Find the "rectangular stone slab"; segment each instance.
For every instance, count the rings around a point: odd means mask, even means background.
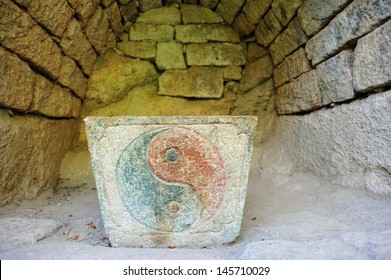
[[[257,118],[250,116],[214,116],[192,117],[89,117],[85,119],[88,141],[104,225],[113,247],[201,247],[226,244],[234,241],[239,236],[247,188],[249,168]]]

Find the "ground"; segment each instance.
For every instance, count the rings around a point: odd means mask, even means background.
[[[112,248],[104,231],[96,189],[93,181],[71,188],[60,188],[55,192],[51,190],[43,193],[33,200],[29,201],[14,202],[0,209],[0,259],[168,259],[298,259],[391,259],[391,198],[373,194],[368,191],[344,188],[320,181],[311,174],[294,173],[289,175],[269,174],[259,167],[260,152],[256,148],[254,152],[241,233],[236,242],[227,245],[201,249],[177,248],[154,249],[148,248]]]

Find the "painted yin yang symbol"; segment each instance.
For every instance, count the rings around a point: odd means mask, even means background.
[[[173,231],[177,232],[203,223],[215,215],[222,202],[226,188],[227,177],[223,161],[217,149],[210,140],[193,130],[179,127],[156,129],[142,134],[131,142],[122,153],[117,163],[116,172],[116,177],[119,193],[126,211],[140,223],[152,229],[169,232]]]

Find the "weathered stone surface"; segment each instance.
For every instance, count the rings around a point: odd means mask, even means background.
[[[313,65],[316,65],[335,54],[348,43],[372,31],[384,20],[391,16],[391,1],[364,0],[355,0],[340,13],[323,29],[308,41],[306,45],[306,52]]]
[[[0,153],[2,156],[0,158],[0,205],[4,205],[12,201],[13,199],[34,198],[40,190],[52,188],[56,185],[59,167],[63,156],[71,144],[76,127],[76,122],[72,120],[49,120],[41,117],[27,116],[17,116],[9,117],[5,111],[0,111]]]
[[[269,54],[267,49],[254,42],[250,42],[249,44],[248,42],[247,55],[247,62],[253,62],[264,56]]]
[[[117,39],[119,39],[122,34],[123,30],[122,20],[121,17],[121,13],[119,8],[117,2],[114,2],[110,7],[103,11],[107,14],[111,30],[113,31]]]
[[[236,239],[239,234],[247,186],[253,139],[255,133],[256,117],[115,117],[111,118],[97,117],[90,117],[85,120],[96,182],[102,208],[102,215],[112,246],[149,247],[185,246],[200,247],[229,243]]]
[[[254,25],[258,24],[265,13],[266,13],[273,1],[274,0],[247,0],[243,8],[243,12],[244,12],[246,17],[250,23]]]
[[[21,111],[25,111],[29,108],[33,95],[33,90],[35,75],[26,62],[24,62],[15,55],[0,47],[0,93],[0,105],[3,106]]]
[[[301,4],[302,4],[303,0],[292,0],[288,1],[284,0],[274,0],[272,5],[272,9],[275,15],[282,25],[286,26],[296,13]]]
[[[308,36],[312,36],[326,26],[333,16],[341,10],[352,1],[350,0],[330,0],[326,1],[320,0],[308,0],[304,1],[298,11],[298,16],[302,27]]]
[[[297,18],[293,19],[285,31],[279,35],[269,47],[270,52],[273,60],[274,65],[277,65],[282,62],[284,58],[294,51],[307,42],[307,37],[301,27],[299,22]]]
[[[316,70],[313,70],[302,75],[297,79],[294,80],[289,83],[277,88],[276,103],[277,110],[278,114],[288,114],[311,111],[318,108],[322,106],[322,97],[320,89],[318,85],[317,79]]]
[[[86,93],[87,87],[87,80],[81,71],[77,66],[74,60],[66,56],[62,56],[62,63],[58,79],[58,82],[62,85],[71,89],[79,98],[83,99]]]
[[[240,80],[242,77],[242,68],[239,66],[227,66],[229,67],[225,67],[221,70],[223,70],[223,74],[224,80]]]
[[[186,60],[188,65],[192,65],[203,66],[208,65],[219,66],[240,65],[244,65],[246,60],[245,54],[245,50],[244,46],[240,44],[222,43],[207,43],[203,44],[191,44],[187,46],[186,51]]]
[[[67,0],[67,1],[72,7],[76,12],[76,13],[82,22],[84,25],[90,17],[94,12],[100,2],[100,0]]]
[[[0,39],[1,45],[11,50],[20,56],[34,64],[52,78],[57,78],[61,63],[61,50],[44,30],[26,13],[21,10],[12,2],[8,0],[2,0],[0,4]]]
[[[274,104],[271,99],[272,99],[273,89],[273,79],[269,79],[249,91],[244,93],[238,94],[235,102],[235,106],[231,112],[231,114],[236,115],[258,115],[258,112],[263,110],[267,111],[274,110]]]
[[[211,9],[215,8],[219,1],[220,0],[200,0],[200,4],[203,6],[207,7]]]
[[[145,59],[150,60],[154,60],[156,56],[156,47],[157,43],[153,41],[128,41],[124,42],[121,42],[117,43],[116,48],[123,52],[126,55],[131,57]]]
[[[89,41],[97,52],[97,53],[102,54],[106,51],[107,41],[109,34],[110,29],[109,28],[109,23],[108,19],[107,14],[103,12],[102,8],[99,7],[89,19],[85,26],[85,32],[87,37]]]
[[[206,98],[220,98],[223,93],[224,87],[223,70],[219,68],[209,67],[199,67],[195,66],[185,70],[166,70],[159,78],[159,94],[161,95]]]
[[[291,80],[296,78],[302,74],[311,70],[311,65],[309,61],[306,56],[305,50],[302,48],[300,48],[291,55],[284,59],[285,60],[274,69],[274,78],[275,86],[278,87],[287,82]]]
[[[257,26],[255,30],[255,34],[257,42],[265,47],[269,46],[272,42],[284,28],[277,18],[275,16],[273,10],[269,10],[269,11],[262,20]]]
[[[90,75],[96,60],[96,54],[93,49],[91,45],[84,34],[79,23],[76,19],[73,19],[69,22],[68,27],[64,33],[60,43],[62,50],[63,48],[64,53],[76,60],[80,65],[82,69],[85,74]]]
[[[351,50],[346,50],[318,65],[316,68],[319,86],[321,90],[323,98],[323,102],[325,105],[334,102],[339,102],[347,100],[353,98],[355,94],[353,86],[353,73],[352,75],[353,67],[353,54]]]
[[[129,35],[129,39],[138,41],[139,40],[153,40],[159,42],[161,42],[170,41],[174,39],[174,27],[169,25],[156,25],[140,23],[136,23],[131,26],[131,27]]]
[[[180,24],[182,20],[181,19],[181,14],[179,10],[179,9],[172,7],[159,7],[161,8],[157,8],[149,10],[142,14],[137,18],[136,22],[141,23],[149,24],[162,25],[173,25]]]
[[[150,10],[154,8],[158,8],[162,6],[162,4],[161,0],[138,0],[139,5],[139,9],[143,12]]]
[[[157,67],[161,70],[172,69],[186,69],[186,65],[183,52],[183,45],[178,42],[173,41],[171,42],[162,42],[157,44],[156,63]]]
[[[107,8],[108,7],[116,0],[101,0],[101,4],[105,7]]]
[[[391,22],[389,21],[371,33],[360,39],[358,42],[354,52],[353,80],[355,89],[359,92],[367,91],[391,84],[391,48],[390,50],[391,42]]]
[[[254,62],[252,62],[246,65],[242,73],[242,78],[239,87],[241,91],[247,91],[253,88],[263,81],[269,78],[273,75],[273,65],[271,59],[269,55],[262,57]]]
[[[182,19],[184,24],[200,24],[219,23],[223,23],[224,21],[222,17],[208,8],[202,6],[183,4],[181,4],[180,7],[182,15]]]
[[[125,22],[133,22],[137,19],[138,15],[137,1],[132,1],[125,5],[120,7],[121,14],[124,19]]]
[[[216,13],[223,17],[224,21],[228,24],[232,24],[236,16],[242,7],[246,0],[221,0],[218,4],[216,8]]]
[[[87,100],[86,106],[89,106],[89,102],[94,101],[99,104],[106,105],[117,101],[123,98],[130,89],[152,81],[157,79],[157,73],[154,65],[149,62],[125,57],[117,54],[110,49],[103,57],[99,57],[92,74],[88,81]]]
[[[233,24],[233,28],[240,34],[243,35],[247,35],[251,33],[255,28],[255,25],[251,24],[246,17],[244,13],[240,13],[236,18]]]
[[[205,43],[210,41],[221,42],[239,43],[240,41],[239,34],[231,27],[227,25],[217,24],[200,25],[196,24],[189,25],[179,25],[175,26],[175,39],[184,43]]]
[[[32,102],[29,109],[30,112],[37,113],[45,116],[56,117],[72,117],[73,107],[74,104],[73,97],[69,90],[66,89],[54,84],[45,78],[37,74],[35,77],[34,92]]]
[[[40,23],[51,32],[56,36],[60,38],[64,32],[67,26],[67,24],[73,15],[73,11],[66,0],[47,0],[43,1],[29,0],[16,0],[15,2],[24,7],[27,11],[36,21]]]

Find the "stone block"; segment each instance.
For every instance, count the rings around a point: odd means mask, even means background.
[[[181,14],[178,8],[170,7],[159,7],[161,8],[157,8],[149,10],[142,14],[137,18],[136,22],[141,23],[159,25],[174,25],[181,24],[182,20],[181,19]]]
[[[157,68],[161,70],[174,69],[186,69],[186,65],[183,52],[183,46],[181,43],[174,41],[170,42],[162,42],[157,44],[156,62]]]
[[[269,47],[270,52],[273,60],[274,65],[277,65],[282,62],[284,58],[300,47],[306,43],[308,38],[302,29],[299,22],[297,18],[292,20],[285,31],[279,35]]]
[[[228,24],[231,25],[235,19],[237,15],[246,1],[247,0],[220,0],[216,8],[217,15],[218,14],[223,17],[224,21]]]
[[[302,47],[290,55],[280,64],[274,69],[274,78],[275,86],[278,87],[287,82],[298,77],[302,74],[307,72],[311,70],[312,68],[309,60],[307,59],[305,51]]]
[[[159,95],[178,96],[186,97],[207,98],[219,98],[223,95],[224,86],[223,71],[221,68],[209,67],[199,67],[195,66],[185,70],[166,70],[159,78]]]
[[[233,28],[240,34],[244,36],[249,34],[255,29],[255,25],[251,24],[246,17],[244,13],[240,13],[236,18],[233,24]]]
[[[277,18],[283,26],[287,26],[290,21],[296,13],[303,1],[304,0],[292,0],[288,1],[284,0],[274,0],[272,6],[273,13],[274,13]]]
[[[130,22],[134,22],[137,19],[139,11],[138,10],[137,3],[136,1],[132,1],[127,4],[123,6],[120,7],[121,14],[125,22],[126,23]]]
[[[87,80],[84,76],[82,72],[78,67],[73,59],[72,59],[67,56],[62,56],[62,63],[58,79],[58,82],[62,85],[70,89],[79,97],[83,99],[86,93],[87,87]]]
[[[69,21],[73,15],[73,11],[72,9],[66,0],[16,0],[15,2],[22,6],[36,21],[43,25],[47,29],[54,35],[60,39],[65,30]]]
[[[201,247],[226,244],[234,241],[239,235],[246,193],[253,140],[257,117],[227,117],[88,117],[85,121],[89,147],[92,157],[93,169],[98,190],[104,226],[113,247]]]
[[[221,66],[240,65],[244,65],[246,61],[245,51],[245,47],[241,44],[223,43],[206,43],[202,44],[189,44],[186,48],[186,60],[188,65],[205,66]]]
[[[231,26],[219,24],[210,24],[204,25],[193,24],[189,25],[179,25],[175,26],[175,36],[176,40],[185,43],[205,43],[210,41],[219,42],[239,43],[240,41],[239,35]]]
[[[252,62],[246,65],[242,73],[242,78],[240,82],[239,89],[242,91],[247,91],[253,88],[263,81],[269,78],[273,75],[273,65],[271,59],[269,55],[268,55],[261,58],[254,62]]]
[[[95,10],[98,6],[100,2],[100,0],[67,0],[67,1],[75,11],[79,18],[83,24],[84,25],[90,17],[91,17]]]
[[[128,41],[126,42],[121,42],[117,43],[116,48],[121,51],[126,55],[131,57],[145,59],[150,60],[154,60],[156,56],[157,43],[153,41]]]
[[[340,13],[323,29],[308,41],[306,45],[306,51],[310,60],[314,66],[337,53],[340,50],[353,41],[375,29],[383,21],[391,17],[391,1],[365,0],[355,0]]]
[[[247,0],[244,6],[243,5],[243,11],[246,17],[251,24],[256,25],[260,22],[261,18],[262,18],[269,8],[273,1],[274,0]]]
[[[269,11],[261,21],[260,21],[255,30],[255,34],[257,42],[265,47],[268,47],[283,29],[284,28],[282,24],[281,24],[274,14],[273,10],[269,10]]]
[[[358,40],[354,53],[353,75],[354,87],[358,92],[363,92],[389,85],[391,84],[391,48],[390,50],[391,42],[391,22],[389,21],[383,25],[364,37]]]
[[[351,99],[355,96],[353,85],[353,54],[351,50],[344,50],[344,51],[320,64],[316,68],[319,86],[321,90],[323,98],[323,103],[326,105],[333,102],[339,102]]]
[[[104,10],[104,11],[107,15],[109,22],[110,27],[117,39],[119,39],[123,33],[123,29],[121,13],[117,3],[118,2],[114,2],[110,7]]]
[[[74,134],[77,129],[77,124],[75,120],[50,120],[45,118],[28,115],[26,116],[15,115],[11,118],[4,111],[0,111],[0,189],[0,205],[3,206],[15,199],[32,199],[41,191],[45,189],[52,189],[57,183],[58,173],[62,158],[72,143]]]
[[[255,42],[250,42],[249,44],[248,42],[247,53],[247,62],[253,62],[264,56],[269,54],[268,50],[257,43]]]
[[[208,8],[201,6],[185,4],[181,4],[180,7],[182,15],[182,19],[184,24],[204,24],[223,23],[224,21],[222,17]]]
[[[145,40],[151,40],[159,42],[165,42],[170,41],[174,39],[174,27],[170,25],[156,25],[140,23],[136,23],[131,26],[131,27],[129,35],[129,39],[132,40],[136,41]]]
[[[85,74],[90,75],[96,60],[97,55],[83,32],[81,27],[79,23],[76,19],[72,19],[69,23],[67,28],[63,35],[61,40],[60,45],[65,54],[73,58],[80,65],[82,69]]]
[[[0,41],[2,46],[14,52],[19,56],[30,62],[43,71],[51,78],[56,79],[61,65],[61,50],[51,38],[28,14],[24,12],[10,0],[2,0],[0,4]]]
[[[219,2],[219,0],[200,0],[199,3],[200,1],[200,5],[207,7],[211,9],[214,9],[217,5]]]
[[[160,0],[138,0],[139,6],[140,11],[144,12],[150,10],[154,8],[158,8],[162,6],[162,1]]]
[[[227,25],[214,24],[206,25],[179,25],[175,27],[176,31],[176,40],[186,43],[201,43],[210,41],[221,42],[227,42],[236,43],[241,42],[238,33],[231,27]]]
[[[108,7],[111,5],[112,5],[112,3],[116,0],[101,0],[101,4],[105,7],[107,8]]]
[[[0,47],[0,93],[0,105],[6,107],[18,110],[19,111],[25,111],[29,108],[33,95],[33,90],[35,78],[35,73],[32,71],[27,63],[21,60],[15,55]]]
[[[289,114],[307,112],[320,108],[322,105],[322,97],[320,89],[318,85],[317,78],[316,70],[313,70],[302,75],[298,78],[294,80],[289,83],[277,88],[276,102],[276,106],[278,114]]]
[[[96,51],[97,53],[102,54],[106,51],[106,47],[110,29],[109,28],[109,24],[108,15],[103,12],[102,8],[98,7],[94,13],[87,22],[84,29],[87,37],[89,41]]]
[[[225,67],[221,70],[223,70],[223,76],[225,81],[230,80],[240,80],[242,77],[242,68],[239,66],[227,66],[229,67]]]
[[[305,0],[301,6],[298,11],[298,16],[302,27],[308,36],[312,36],[321,30],[332,18],[334,16],[351,2],[351,0],[330,0],[326,1],[322,0]]]

